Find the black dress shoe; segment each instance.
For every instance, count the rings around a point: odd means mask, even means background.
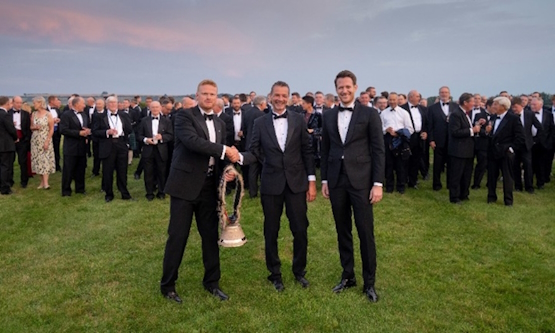
[[[105,202],[108,203],[110,202],[115,198],[111,197],[105,197]]]
[[[537,187],[539,190],[543,190],[545,188],[544,185],[538,185]]]
[[[535,192],[533,188],[529,189],[527,189],[526,192],[528,192],[530,194],[534,194]]]
[[[175,291],[172,291],[165,294],[164,293],[164,297],[170,300],[172,300],[179,304],[183,303],[182,302],[182,300],[179,296]]]
[[[27,188],[27,183],[21,183],[21,188]]]
[[[345,290],[346,289],[356,286],[356,279],[352,278],[354,279],[345,279],[341,280],[341,282],[335,286],[332,290],[335,293],[339,293]]]
[[[135,201],[135,199],[130,196],[126,197],[122,197],[122,200],[133,201]]]
[[[278,292],[283,292],[285,288],[283,283],[281,279],[277,279],[279,280],[273,280],[272,283],[275,288]]]
[[[219,287],[215,287],[217,288],[205,288],[208,292],[222,301],[228,300],[229,298],[229,296],[222,291]]]
[[[480,189],[480,186],[478,185],[472,185],[471,189],[475,190]]]
[[[165,199],[166,195],[165,197],[165,194],[161,193],[158,193],[156,196],[157,198],[161,200]]]
[[[309,287],[309,281],[303,276],[295,276],[296,281],[303,287],[301,288],[305,288]]]
[[[375,287],[368,287],[363,290],[363,292],[371,302],[375,302],[374,303],[378,301],[378,296],[374,288]]]
[[[154,197],[155,196],[146,196],[147,201],[153,201]]]
[[[443,188],[440,186],[434,186],[433,189],[433,191],[439,191]]]
[[[137,180],[141,179],[140,178],[140,175],[136,173],[134,175],[134,179]]]

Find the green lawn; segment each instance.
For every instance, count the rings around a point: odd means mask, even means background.
[[[507,208],[502,205],[502,191],[499,187],[500,203],[487,206],[485,189],[471,192],[470,201],[458,206],[449,204],[447,191],[432,192],[431,181],[421,182],[420,190],[409,190],[405,195],[389,194],[375,209],[375,230],[378,253],[377,291],[381,300],[373,305],[364,298],[360,286],[335,296],[331,291],[341,275],[333,220],[329,203],[319,195],[316,201],[309,204],[309,254],[307,272],[311,285],[306,291],[295,283],[291,270],[292,239],[285,217],[280,236],[280,247],[286,291],[279,295],[267,280],[264,259],[262,224],[263,218],[259,200],[244,199],[242,224],[249,241],[242,248],[221,249],[222,279],[220,285],[231,298],[226,302],[219,302],[201,287],[203,272],[199,235],[193,227],[176,287],[185,302],[180,306],[164,299],[158,290],[168,220],[169,200],[148,202],[144,197],[144,183],[132,179],[137,159],[129,171],[129,191],[139,201],[127,202],[118,198],[107,205],[100,190],[100,179],[87,179],[88,194],[62,198],[60,194],[60,172],[51,177],[51,191],[37,190],[38,179],[32,179],[27,190],[14,186],[15,195],[0,198],[0,332],[353,332],[555,332],[555,183],[533,195],[515,192],[515,207]],[[357,279],[361,282],[360,259],[356,250]]]

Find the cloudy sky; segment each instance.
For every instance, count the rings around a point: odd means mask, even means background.
[[[518,0],[291,0],[133,0],[110,1],[106,0],[2,0],[0,32],[1,58],[0,95],[10,95],[28,93],[64,93],[99,94],[103,91],[126,94],[193,94],[200,79],[211,78],[218,82],[220,92],[256,92],[266,94],[274,81],[283,80],[289,83],[292,90],[303,94],[308,91],[334,92],[333,79],[339,70],[350,69],[358,76],[360,90],[372,85],[379,90],[406,92],[415,88],[425,96],[436,95],[440,86],[449,85],[455,97],[466,91],[493,95],[504,89],[512,93],[539,91],[555,93],[555,48],[552,42],[555,29],[555,0]]]

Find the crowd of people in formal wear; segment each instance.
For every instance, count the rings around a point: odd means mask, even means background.
[[[20,167],[20,186],[26,188],[31,177],[40,178],[39,190],[50,190],[49,175],[61,170],[61,195],[86,194],[86,178],[100,177],[106,203],[114,199],[114,172],[118,190],[123,200],[133,200],[127,188],[128,167],[138,158],[134,179],[144,178],[145,196],[148,201],[170,197],[170,218],[161,286],[163,296],[180,303],[175,284],[194,214],[201,234],[205,274],[202,285],[222,301],[229,297],[219,288],[220,275],[218,247],[217,186],[220,176],[231,182],[234,176],[221,174],[223,165],[233,163],[242,171],[245,186],[251,198],[260,196],[264,217],[265,256],[270,280],[277,291],[284,290],[277,247],[280,218],[285,207],[293,238],[293,273],[297,282],[308,288],[309,283],[305,276],[307,245],[307,203],[316,197],[316,169],[320,168],[323,197],[330,199],[337,232],[342,273],[341,281],[332,291],[340,292],[357,284],[354,274],[351,211],[360,240],[365,295],[372,301],[379,299],[374,288],[376,265],[372,205],[381,200],[383,191],[404,194],[408,189],[419,190],[419,181],[432,177],[432,189],[437,192],[443,188],[441,175],[445,171],[450,203],[459,204],[469,199],[470,190],[481,188],[486,173],[487,203],[497,202],[497,181],[502,180],[504,205],[513,206],[513,190],[532,194],[550,182],[555,142],[555,106],[546,107],[540,94],[513,96],[504,91],[495,97],[464,93],[454,100],[448,87],[441,87],[436,101],[430,107],[419,92],[413,89],[405,95],[392,92],[377,93],[373,86],[355,95],[358,88],[354,74],[343,70],[335,79],[336,94],[290,92],[287,82],[277,81],[267,96],[255,94],[218,95],[216,83],[210,80],[200,82],[195,96],[176,101],[171,96],[147,97],[143,105],[140,95],[125,101],[114,95],[103,98],[71,96],[63,109],[57,96],[33,98],[32,113],[19,96],[0,98],[0,190],[3,195],[13,194],[15,157]],[[85,175],[89,159],[93,162],[90,176]]]

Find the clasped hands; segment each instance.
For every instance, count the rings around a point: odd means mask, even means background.
[[[236,147],[232,146],[226,146],[226,150],[225,154],[228,159],[233,163],[235,163],[239,161],[240,159],[240,154]]]
[[[158,134],[152,138],[148,138],[145,140],[148,145],[155,145],[157,141],[158,142],[160,142],[162,139],[162,135],[160,134]],[[154,141],[156,140],[156,142]]]
[[[107,134],[109,135],[116,136],[118,135],[118,130],[114,128],[112,129],[107,130]]]
[[[90,135],[91,134],[91,130],[88,128],[83,127],[81,131],[80,130],[79,135],[85,137]]]

